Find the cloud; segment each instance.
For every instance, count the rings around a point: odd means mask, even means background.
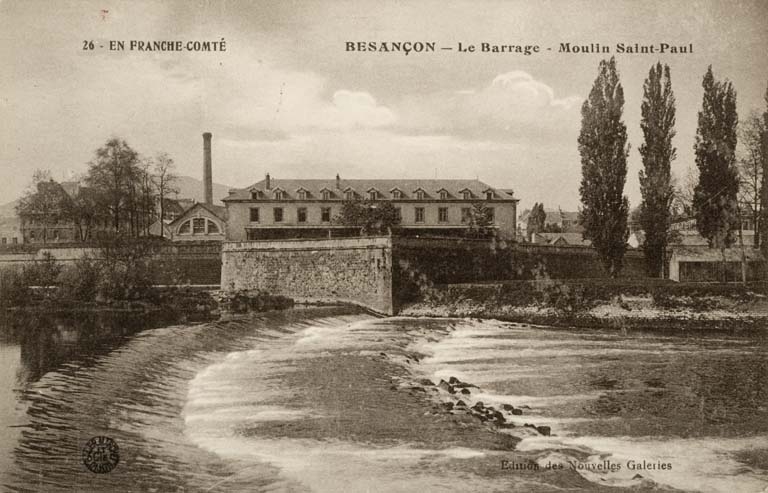
[[[553,89],[526,72],[515,70],[497,76],[487,84],[478,87],[454,91],[443,91],[424,96],[406,98],[397,108],[403,126],[413,132],[433,133],[438,132],[470,138],[516,139],[525,136],[536,139],[561,131],[566,127],[572,128],[574,122],[578,122],[578,108],[582,100],[580,96],[556,97]]]
[[[386,107],[378,105],[373,96],[366,92],[357,92],[345,90],[338,90],[333,94],[332,103],[324,108],[320,114],[319,123],[321,127],[330,128],[373,127],[379,127],[391,125],[397,120],[393,111]]]

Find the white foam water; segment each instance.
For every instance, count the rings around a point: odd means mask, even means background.
[[[581,401],[593,401],[614,391],[607,389],[560,394],[530,395],[483,390],[482,386],[539,376],[542,382],[549,378],[565,378],[577,374],[588,374],[602,364],[594,358],[609,357],[613,361],[627,361],[639,366],[655,364],[631,359],[648,355],[657,359],[674,358],[706,351],[706,357],[714,358],[739,354],[740,348],[751,346],[739,340],[709,340],[705,349],[688,340],[666,337],[634,339],[604,334],[590,339],[585,336],[540,328],[513,328],[498,322],[467,321],[456,323],[449,336],[434,344],[420,340],[413,348],[429,356],[422,360],[421,370],[434,381],[447,380],[452,376],[481,387],[473,390],[471,399],[500,409],[503,404],[530,406],[523,416],[506,415],[507,421],[519,426],[528,423],[551,426],[553,435],[548,437],[517,428],[509,431],[523,439],[517,446],[518,451],[538,454],[538,463],[542,468],[548,463],[562,464],[567,468],[586,463],[596,464],[606,460],[621,466],[619,470],[606,472],[587,467],[576,469],[584,478],[602,485],[635,486],[646,480],[677,489],[710,492],[729,492],[768,491],[768,474],[737,460],[737,453],[768,447],[768,436],[762,435],[745,438],[718,436],[684,439],[674,437],[674,429],[668,430],[670,436],[580,436],[571,430],[574,425],[588,422],[615,423],[623,418],[616,416],[584,417],[546,414],[560,406]],[[630,461],[671,464],[671,469],[629,468]],[[643,389],[624,388],[620,391],[626,395]],[[717,342],[728,343],[729,347],[718,347]],[[574,359],[585,364],[573,364]]]
[[[200,447],[237,464],[240,470],[232,479],[242,482],[250,474],[258,474],[265,465],[276,467],[289,482],[280,488],[329,492],[351,491],[396,492],[476,490],[495,490],[505,487],[499,478],[482,480],[464,475],[430,471],[433,466],[453,460],[466,460],[485,456],[486,452],[458,447],[436,450],[414,448],[407,445],[381,446],[338,441],[243,436],[241,430],[245,427],[272,421],[294,421],[321,416],[314,409],[295,409],[279,403],[289,401],[291,390],[280,386],[280,382],[273,378],[278,372],[288,371],[297,360],[323,354],[329,350],[359,350],[368,355],[385,334],[375,328],[375,321],[355,321],[347,324],[310,326],[296,333],[271,341],[260,342],[260,349],[234,352],[198,373],[189,385],[187,401],[183,411],[188,439]],[[226,481],[211,487],[226,490]]]

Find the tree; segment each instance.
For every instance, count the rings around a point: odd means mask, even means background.
[[[534,234],[543,232],[545,228],[546,214],[543,204],[535,203],[528,216],[527,223],[527,229],[528,241],[530,241]]]
[[[643,248],[648,274],[664,277],[664,261],[672,214],[671,210],[674,193],[671,171],[671,162],[676,158],[676,150],[671,141],[675,135],[675,98],[672,91],[669,66],[658,63],[651,68],[644,85],[644,97],[641,107],[641,127],[644,137],[644,143],[638,148],[642,158],[643,168],[639,173],[639,177],[642,199],[639,211],[639,222],[645,235]]]
[[[733,231],[738,224],[738,209],[737,196],[739,188],[739,181],[735,153],[737,141],[737,129],[738,117],[736,109],[736,93],[729,81],[721,82],[715,80],[710,65],[703,79],[704,94],[701,110],[698,114],[698,125],[694,147],[696,163],[699,170],[699,181],[694,192],[693,206],[697,229],[708,242],[711,248],[721,248],[724,264],[723,273],[725,277],[725,249],[734,243]]]
[[[337,224],[352,227],[359,228],[361,236],[368,235],[372,235],[391,234],[393,229],[399,224],[400,220],[397,209],[389,202],[383,201],[370,201],[350,200],[343,202],[341,212],[334,220]]]
[[[470,237],[479,238],[487,238],[493,234],[493,225],[494,221],[493,212],[484,202],[473,202],[467,222],[468,227],[467,232]]]
[[[107,211],[112,223],[112,228],[116,232],[126,229],[138,236],[135,223],[137,181],[140,180],[141,172],[138,155],[123,139],[113,138],[96,151],[96,159],[91,162],[86,180],[87,184],[98,192],[96,199],[100,208]]]
[[[626,179],[626,161],[629,151],[626,128],[622,120],[624,96],[616,68],[615,57],[600,62],[598,74],[588,98],[582,105],[582,124],[578,142],[582,167],[582,177],[580,192],[582,204],[581,221],[585,229],[584,238],[591,241],[611,277],[616,277],[620,272],[628,238],[627,223],[629,204],[623,190]]]
[[[753,111],[748,118],[740,123],[738,135],[742,148],[738,162],[740,178],[739,201],[743,206],[743,210],[751,216],[755,231],[753,247],[757,248],[761,243],[762,230],[761,223],[763,204],[761,193],[764,181],[763,176],[768,156],[764,155],[763,136],[766,129],[762,116]]]
[[[768,88],[767,86],[765,97],[766,108],[763,114],[763,156],[768,158]],[[763,164],[764,165],[761,183],[761,200],[763,204],[768,204],[768,160],[764,159]],[[760,219],[761,228],[768,229],[768,207],[763,207],[761,211],[761,221]],[[768,259],[768,239],[764,235],[760,244],[761,249],[764,258]]]
[[[170,158],[167,153],[161,153],[157,155],[154,164],[154,183],[156,188],[159,207],[159,219],[161,224],[160,231],[161,238],[164,234],[165,202],[167,196],[170,194],[178,193],[178,189],[174,186],[178,176],[174,173],[175,165],[173,159]]]
[[[42,229],[42,242],[46,244],[48,237],[48,229],[66,218],[66,212],[69,206],[70,198],[60,184],[54,181],[51,177],[50,171],[44,170],[36,170],[33,175],[32,183],[20,199],[16,207],[17,214],[22,221],[23,227],[32,224],[40,225]]]
[[[68,220],[72,222],[75,228],[76,239],[83,242],[92,240],[92,231],[98,222],[104,218],[100,217],[99,203],[98,205],[97,195],[93,189],[86,187],[79,187],[77,192],[68,203],[65,214]]]

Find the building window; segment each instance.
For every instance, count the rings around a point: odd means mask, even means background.
[[[325,200],[330,200],[331,196],[331,192],[327,190],[323,190],[325,191],[322,191],[322,199]]]
[[[283,200],[284,198],[284,192],[281,190],[275,190],[274,193],[274,199],[277,200]]]
[[[307,209],[302,207],[297,209],[297,222],[300,223],[305,223],[307,220]]]
[[[251,194],[251,199],[256,200],[259,198],[259,191],[252,191]]]
[[[492,200],[494,197],[494,195],[492,191],[488,191],[487,193],[486,191],[486,200]]]
[[[425,194],[423,190],[418,190],[416,193],[416,199],[418,200],[422,200],[425,198]]]
[[[215,222],[209,220],[208,223],[208,234],[217,234],[221,231]]]
[[[185,221],[179,228],[178,233],[181,234],[189,234],[191,226],[190,221]]]
[[[493,223],[495,220],[495,209],[491,207],[487,208],[487,216],[490,223]]]
[[[18,244],[18,239],[17,237],[13,237],[12,240],[12,244]]]
[[[377,191],[373,190],[372,190],[370,191],[369,192],[369,200],[373,201],[377,200],[378,196],[378,195]]]
[[[331,221],[331,207],[321,208],[321,221],[325,223],[327,223]]]
[[[469,223],[471,219],[471,208],[462,208],[461,211],[461,222],[464,223]]]
[[[283,221],[283,208],[274,208],[273,210],[274,222],[278,223]]]
[[[354,200],[355,196],[355,193],[352,191],[346,191],[345,194],[345,199],[349,201]]]
[[[423,223],[425,219],[425,209],[422,207],[419,207],[415,208],[415,222],[418,223]]]
[[[259,214],[259,208],[250,208],[250,222],[259,222],[260,219]]]
[[[448,221],[448,208],[446,207],[442,207],[438,208],[438,222],[443,223],[447,223]]]
[[[443,190],[441,191],[440,192],[440,199],[442,200],[446,200],[448,199],[448,195],[447,191]]]
[[[206,222],[205,218],[194,218],[192,221],[192,230],[193,234],[205,234],[206,230]]]
[[[469,200],[473,197],[471,197],[471,192],[469,191],[465,191],[461,193],[463,194],[462,195],[464,200]]]
[[[307,198],[307,192],[304,190],[300,190],[298,194],[299,199],[302,200],[306,200]]]
[[[396,207],[398,208],[395,208],[395,218],[398,223],[402,221],[402,211],[400,207]]]
[[[395,199],[401,199],[402,197],[402,192],[399,190],[393,190],[392,193],[392,198]]]

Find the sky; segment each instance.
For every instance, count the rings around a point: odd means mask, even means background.
[[[638,182],[642,85],[651,65],[659,61],[670,66],[677,107],[677,156],[672,169],[682,180],[694,164],[692,148],[702,96],[701,79],[710,63],[717,79],[731,79],[737,91],[739,116],[766,109],[764,98],[768,81],[768,3],[764,1],[410,1],[320,0],[294,1],[78,1],[0,0],[0,203],[16,199],[30,183],[34,169],[49,169],[59,181],[84,173],[97,148],[116,135],[147,158],[166,151],[175,161],[179,174],[202,177],[202,132],[213,132],[213,181],[245,188],[270,173],[274,178],[409,178],[478,178],[495,187],[513,189],[525,209],[540,201],[548,208],[578,209],[581,168],[577,142],[581,119],[580,108],[594,81],[600,60],[615,54],[626,99],[624,115],[631,147],[625,191],[633,207],[641,201]],[[226,52],[162,52],[108,51],[109,40],[143,40],[220,41],[226,41]],[[431,53],[346,52],[348,41],[436,42],[438,50]],[[511,53],[458,53],[456,46],[482,43],[540,45],[543,52],[529,56]],[[614,51],[616,43],[693,45],[693,54],[621,54]],[[578,44],[598,43],[612,47],[612,54],[558,54],[559,44]],[[106,47],[83,51],[83,42],[91,40]]]

